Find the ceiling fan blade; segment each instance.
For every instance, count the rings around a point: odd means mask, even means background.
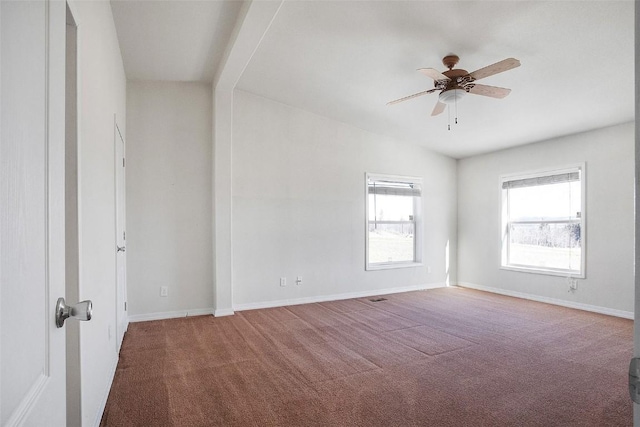
[[[511,91],[511,89],[504,88],[479,84],[475,84],[469,91],[469,93],[496,98],[500,99],[506,97]]]
[[[443,103],[438,101],[433,110],[431,116],[435,116],[440,114],[445,110],[446,104]]]
[[[431,89],[429,90],[428,90],[417,93],[398,99],[389,102],[385,105],[392,105],[411,99],[424,95],[431,93],[439,89]]]
[[[496,63],[477,70],[468,75],[472,77],[476,80],[500,73],[517,67],[521,65],[519,60],[512,58],[507,58],[507,59],[500,61]]]
[[[450,81],[450,78],[449,78],[440,72],[435,69],[431,68],[421,68],[417,70],[426,76],[431,78],[436,81]]]

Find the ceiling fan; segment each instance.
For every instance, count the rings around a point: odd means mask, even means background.
[[[440,114],[444,111],[447,104],[455,103],[468,93],[496,98],[505,98],[511,91],[511,89],[493,86],[484,85],[475,83],[477,80],[509,70],[520,66],[520,61],[514,58],[508,58],[470,73],[462,69],[453,69],[460,59],[457,55],[451,54],[443,57],[443,64],[449,69],[441,73],[433,68],[424,68],[418,69],[418,71],[434,80],[434,88],[388,102],[387,105],[393,105],[411,99],[437,91],[441,91],[439,95],[439,99],[434,108],[431,115],[435,116]]]

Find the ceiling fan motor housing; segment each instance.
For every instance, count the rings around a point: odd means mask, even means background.
[[[451,70],[459,61],[459,57],[457,55],[451,54],[446,56],[445,56],[442,61],[445,66]]]

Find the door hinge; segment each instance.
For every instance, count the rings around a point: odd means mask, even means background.
[[[123,231],[123,240],[126,240],[126,233],[127,232]]]
[[[125,300],[124,305],[124,310],[127,311],[127,303]]]
[[[640,403],[640,358],[636,358],[631,359],[629,367],[629,393],[632,401],[636,403]]]
[[[125,158],[121,159],[123,160],[122,164],[123,162],[123,167],[125,167]]]

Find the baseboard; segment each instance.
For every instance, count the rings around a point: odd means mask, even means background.
[[[459,282],[457,286],[473,289],[520,298],[530,300],[577,309],[628,319],[634,319],[634,313],[626,311],[597,306],[575,302],[558,299],[519,292],[490,287],[466,282]]]
[[[207,308],[205,309],[197,309],[177,311],[153,313],[133,315],[128,315],[128,320],[130,323],[146,321],[159,320],[194,316],[211,314],[215,313],[213,308]]]
[[[336,294],[318,296],[281,300],[242,304],[234,304],[234,311],[240,311],[267,308],[323,302],[348,299],[359,298],[397,293],[446,287],[446,283],[434,283],[395,288],[391,288]]]
[[[225,308],[227,309],[215,309],[213,314],[214,314],[215,317],[219,317],[228,316],[235,314],[235,313],[234,309],[230,308]]]
[[[212,314],[216,317],[233,315],[237,311],[305,304],[330,301],[365,297],[397,293],[446,287],[446,283],[442,282],[403,287],[374,290],[319,296],[292,299],[242,304],[234,304],[234,308],[218,309],[199,309],[179,311],[129,315],[128,320],[129,323],[185,317],[192,316]]]
[[[106,405],[113,381],[119,359],[117,354],[109,370],[108,375],[107,385],[104,390],[100,405],[96,414],[93,425],[96,427],[100,426],[101,421]]]

